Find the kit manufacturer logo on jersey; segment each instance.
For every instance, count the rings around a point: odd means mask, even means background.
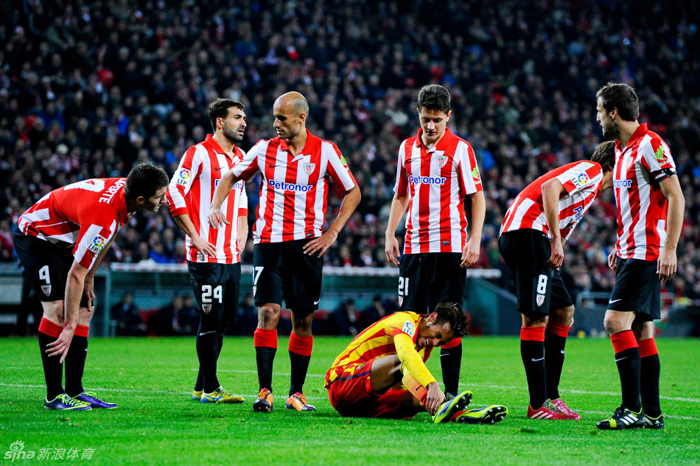
[[[404,324],[403,329],[402,327],[402,332],[405,333],[411,337],[413,337],[415,333],[415,326],[413,322],[407,320]]]
[[[182,185],[187,185],[187,183],[191,175],[191,174],[190,170],[182,168],[178,173],[178,175],[177,184]]]
[[[578,188],[585,185],[585,184],[589,182],[590,179],[586,173],[582,173],[572,179],[573,184]]]
[[[316,163],[305,163],[303,167],[305,172],[307,175],[311,175],[313,172],[315,168]]]
[[[96,254],[98,254],[104,247],[106,243],[106,238],[100,235],[96,235],[91,242],[88,247],[88,250]]]

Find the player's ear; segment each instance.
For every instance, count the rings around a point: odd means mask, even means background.
[[[136,198],[136,202],[140,205],[144,205],[146,198],[143,196],[139,196]]]

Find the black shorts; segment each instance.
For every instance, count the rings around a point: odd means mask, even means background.
[[[50,242],[26,235],[17,230],[13,236],[14,246],[20,261],[25,270],[25,278],[30,281],[31,289],[30,295],[43,302],[61,301],[65,299],[65,293],[67,277],[74,261],[72,249],[68,247],[64,248],[57,246]],[[87,299],[84,294],[81,300],[80,307],[87,307]]]
[[[200,263],[188,261],[188,268],[195,298],[200,308],[202,319],[212,320],[216,324],[222,323],[225,331],[225,325],[234,318],[238,308],[241,272],[241,263],[232,264]]]
[[[518,311],[527,314],[548,314],[554,310],[572,306],[573,302],[565,286],[559,271],[551,269],[546,263],[551,255],[551,245],[550,240],[543,232],[528,229],[503,233],[499,239],[499,247],[502,257],[513,273],[518,301]]]
[[[321,293],[323,259],[318,257],[318,252],[312,256],[304,254],[302,247],[314,238],[276,243],[260,243],[255,245],[253,259],[253,292],[256,307],[269,303],[281,305],[283,298],[287,307],[294,311],[317,311]]]
[[[656,272],[658,262],[633,259],[622,259],[618,257],[617,262],[616,281],[609,300],[608,309],[613,310],[641,313],[649,316],[653,319],[660,319],[660,281]]]
[[[462,307],[466,280],[466,270],[460,267],[462,253],[422,253],[420,254],[407,254],[402,257],[399,270],[398,298],[401,311],[412,311],[420,314],[434,310],[435,306],[442,302],[452,302]]]

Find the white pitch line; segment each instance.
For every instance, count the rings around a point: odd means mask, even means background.
[[[182,395],[191,395],[191,391],[170,391],[122,389],[104,388],[95,388],[95,390],[109,392],[132,393],[157,394]],[[0,386],[15,388],[25,388],[44,389],[45,385],[14,384],[0,383]],[[681,416],[664,414],[664,418],[695,421],[700,421],[700,418],[685,416]],[[589,414],[605,415],[610,413],[601,411],[579,411],[580,413]],[[327,397],[307,397],[308,400],[318,401],[327,400]],[[517,406],[515,407],[510,407],[509,410],[522,411],[526,411],[524,407]],[[256,398],[256,395],[241,394],[245,398]],[[479,406],[471,405],[472,408],[485,407],[486,406]]]

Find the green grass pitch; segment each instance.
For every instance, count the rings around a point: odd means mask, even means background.
[[[88,390],[95,389],[100,397],[120,404],[117,410],[68,413],[43,411],[44,384],[36,339],[0,339],[0,464],[149,464],[217,465],[234,464],[267,465],[303,465],[518,464],[672,465],[700,463],[700,340],[657,339],[662,362],[661,392],[666,431],[641,430],[613,432],[598,432],[594,422],[608,416],[619,403],[619,382],[610,342],[605,339],[569,339],[561,385],[563,398],[583,415],[581,421],[535,421],[526,419],[527,393],[517,338],[465,338],[461,388],[473,390],[472,408],[496,403],[508,406],[510,413],[504,421],[492,426],[431,424],[427,413],[405,421],[342,418],[331,408],[323,384],[325,371],[350,339],[317,337],[305,389],[310,402],[318,407],[317,413],[300,413],[283,409],[289,382],[288,340],[281,337],[275,365],[275,409],[271,414],[253,413],[251,405],[258,387],[252,338],[226,338],[219,364],[219,375],[224,388],[247,397],[243,405],[203,405],[189,400],[197,368],[194,338],[91,339],[84,383]],[[10,444],[23,441],[22,452],[35,452],[31,461],[16,455],[12,463]],[[431,371],[441,381],[438,351],[427,363]],[[54,459],[63,449],[64,459]]]

